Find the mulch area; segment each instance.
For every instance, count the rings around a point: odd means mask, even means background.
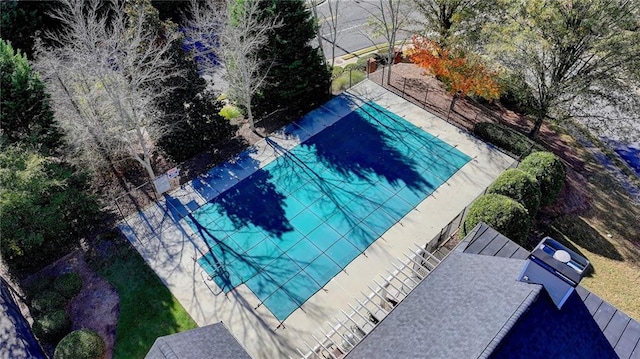
[[[65,308],[73,323],[72,330],[87,328],[94,330],[103,338],[106,346],[105,359],[111,358],[114,346],[119,312],[119,297],[115,288],[105,279],[96,274],[89,266],[85,260],[83,251],[79,249],[58,260],[24,281],[26,285],[40,276],[51,277],[57,277],[63,273],[77,272],[82,279],[83,285],[79,294],[75,296]],[[55,347],[49,346],[43,347],[52,358]]]
[[[490,122],[502,124],[526,134],[534,124],[524,116],[507,109],[498,103],[491,103],[483,104],[466,97],[457,99],[453,109],[450,109],[453,97],[434,76],[426,76],[422,68],[410,63],[399,63],[392,66],[391,81],[387,83],[388,67],[383,72],[381,68],[369,75],[369,79],[448,122],[472,133],[474,125],[479,122]],[[544,123],[541,128],[536,140],[549,150],[561,158],[567,166],[567,180],[556,204],[542,209],[541,213],[542,217],[557,216],[564,214],[583,212],[590,208],[590,197],[586,190],[585,165],[575,148],[563,140],[561,136]]]

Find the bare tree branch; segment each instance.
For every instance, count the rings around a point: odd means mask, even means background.
[[[206,2],[192,1],[192,18],[188,25],[188,32],[189,36],[201,42],[206,51],[215,51],[222,60],[226,71],[224,77],[229,87],[229,98],[245,109],[251,130],[255,132],[255,124],[252,108],[252,98],[261,87],[270,67],[265,65],[258,55],[258,50],[267,44],[269,31],[281,24],[276,20],[260,20],[259,0],[245,0],[240,2],[231,0],[219,1],[210,0]],[[219,71],[219,64],[210,61],[203,64],[205,71]]]
[[[159,124],[159,110],[156,104],[158,99],[172,93],[173,87],[160,85],[181,74],[168,55],[175,37],[161,37],[156,27],[150,25],[144,10],[145,1],[126,2],[114,0],[104,3],[99,0],[62,0],[52,15],[65,25],[65,30],[59,33],[47,33],[59,47],[44,47],[40,42],[38,46],[36,66],[43,75],[51,93],[56,117],[65,132],[66,141],[72,149],[72,159],[90,168],[97,170],[123,158],[133,158],[144,168],[152,181],[155,177],[151,162],[155,140],[168,129]]]

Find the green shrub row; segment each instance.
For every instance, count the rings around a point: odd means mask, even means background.
[[[484,222],[502,234],[523,246],[526,246],[526,240],[532,221],[541,206],[552,204],[556,199],[565,180],[565,168],[559,158],[549,152],[535,152],[526,157],[521,163],[518,169],[509,169],[503,172],[489,187],[486,195],[482,196],[472,203],[465,219],[462,230],[463,235],[467,235],[478,223]]]
[[[488,188],[487,193],[494,193],[504,195],[515,200],[524,206],[531,218],[535,217],[540,206],[541,195],[540,186],[536,178],[525,172],[519,169],[508,169],[501,174]]]
[[[104,340],[94,331],[86,328],[71,332],[60,341],[56,347],[54,354],[54,359],[95,359],[102,358],[106,350]]]
[[[34,314],[38,315],[45,314],[52,311],[63,309],[68,300],[56,291],[52,290],[46,290],[34,296],[31,302],[31,308],[34,312]]]
[[[524,246],[531,224],[531,220],[527,211],[522,204],[506,196],[494,193],[484,195],[475,200],[470,207],[462,229],[463,235],[467,235],[478,223],[484,222],[505,236],[518,243]]]
[[[525,156],[535,151],[543,151],[544,149],[526,136],[518,132],[501,125],[487,122],[482,122],[474,124],[474,134],[480,138],[490,143],[519,157]]]
[[[57,278],[55,280],[53,284],[54,289],[60,294],[67,299],[70,299],[76,296],[80,291],[82,287],[83,283],[82,279],[77,272],[72,272],[63,274]]]
[[[36,318],[33,324],[33,333],[42,341],[48,343],[56,343],[70,331],[72,324],[70,317],[64,310],[60,309],[58,310],[54,310]]]
[[[526,157],[520,164],[518,168],[536,178],[540,185],[541,197],[541,206],[546,206],[555,202],[565,181],[566,175],[565,167],[559,158],[552,153],[548,152],[535,152]]]
[[[77,272],[63,274],[56,278],[44,276],[37,279],[27,288],[27,292],[31,298],[31,310],[34,315],[33,332],[42,342],[54,344],[58,342],[61,338],[69,332],[72,324],[68,314],[65,312],[64,308],[71,298],[77,295],[81,290],[83,283],[82,279]]]
[[[366,78],[366,74],[362,71],[358,70],[354,70],[348,71],[345,67],[345,70],[342,75],[341,75],[332,82],[332,92],[337,93],[343,91],[349,88],[350,84],[352,86],[362,81]]]

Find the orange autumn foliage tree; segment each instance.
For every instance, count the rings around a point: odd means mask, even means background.
[[[487,100],[492,100],[500,98],[500,87],[496,81],[497,73],[489,69],[478,59],[466,57],[463,52],[441,47],[431,40],[418,36],[413,36],[413,49],[407,51],[407,54],[411,61],[421,67],[427,69],[429,73],[434,75],[444,82],[449,92],[454,94],[459,92],[462,97],[471,94],[481,97]]]

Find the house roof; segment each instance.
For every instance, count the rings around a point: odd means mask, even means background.
[[[474,358],[483,357],[495,347],[503,336],[541,292],[541,286],[523,283],[516,280],[522,268],[522,260],[473,255],[453,252],[418,286],[360,343],[346,357],[350,359],[365,358]]]
[[[347,359],[364,358],[477,358],[549,358],[553,357],[572,358],[640,358],[640,324],[584,288],[579,286],[559,311],[547,293],[538,284],[528,284],[516,281],[529,253],[524,249],[484,224],[479,224],[456,249],[347,355]]]
[[[27,358],[46,358],[34,336],[31,331],[29,324],[23,316],[13,298],[10,290],[10,286],[5,282],[3,278],[0,278],[0,358],[26,359]]]
[[[640,358],[640,323],[581,286],[577,286],[575,291],[559,311],[547,295],[543,296],[532,305],[501,343],[491,358],[530,358],[532,353],[537,353],[539,357],[558,357],[569,358]],[[469,234],[457,249],[466,253],[511,258],[515,257],[522,258],[522,248],[482,222]],[[519,247],[514,252],[514,246]]]
[[[198,358],[225,359],[241,359],[250,357],[233,335],[227,329],[222,322],[219,323],[194,329],[187,331],[158,338],[144,359],[175,359]]]

